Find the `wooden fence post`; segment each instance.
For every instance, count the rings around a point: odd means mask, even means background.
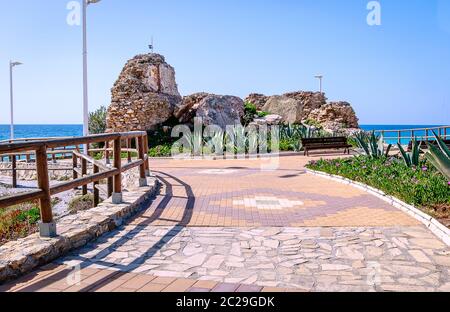
[[[144,137],[140,136],[137,140],[138,154],[139,159],[143,161],[143,162],[140,166],[140,174],[139,185],[140,187],[144,187],[148,185],[147,182],[146,176],[145,153],[144,141]]]
[[[112,199],[113,204],[118,204],[122,203],[122,188],[121,167],[122,169],[121,160],[121,137],[118,138],[114,140],[114,167],[119,170],[119,173],[115,176],[114,177],[114,189]]]
[[[78,166],[78,159],[76,155],[74,154],[72,154],[73,168],[73,180],[78,179],[78,174],[76,170]]]
[[[146,176],[150,177],[151,175],[150,170],[149,147],[148,137],[147,133],[144,137],[144,148],[145,154],[147,157],[148,158],[145,162],[145,166]]]
[[[48,168],[48,163],[47,150],[45,145],[39,147],[36,151],[36,166],[37,170],[38,186],[45,194],[40,198],[40,204],[41,222],[39,225],[40,233],[41,237],[52,237],[56,236],[56,224],[54,223],[51,204],[50,187],[49,183]]]
[[[13,188],[17,188],[17,162],[16,155],[12,155],[11,157],[10,155],[11,160],[12,170],[12,186]]]
[[[82,163],[82,177],[85,177],[87,174],[87,162],[85,158],[81,159]],[[83,185],[82,190],[82,196],[87,195],[88,191],[88,189],[87,185]]]
[[[52,163],[55,164],[56,162],[56,154],[54,154],[55,149],[53,147],[52,149],[52,153],[51,157],[52,159]]]
[[[99,205],[100,199],[98,185],[99,185],[99,181],[95,181],[93,184],[94,198],[94,207],[96,207]],[[95,174],[99,173],[99,167],[96,165],[94,165],[93,169],[93,173]]]
[[[132,161],[132,154],[130,150],[132,145],[132,141],[131,139],[127,139],[127,149],[128,149],[127,153],[127,157],[128,163],[131,163]]]
[[[108,166],[110,163],[110,158],[109,145],[110,147],[109,141],[106,141],[105,144],[105,162]]]

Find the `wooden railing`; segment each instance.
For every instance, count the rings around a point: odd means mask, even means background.
[[[422,128],[409,129],[389,130],[376,130],[375,133],[384,136],[384,140],[388,143],[392,143],[395,141],[400,144],[407,144],[411,141],[418,139],[426,141],[434,140],[435,139],[433,131],[440,136],[445,139],[450,139],[450,126],[440,126],[442,127]]]
[[[38,140],[0,144],[0,157],[6,154],[15,155],[26,152],[33,152],[35,157],[38,185],[38,189],[33,191],[0,198],[0,208],[4,208],[30,201],[39,200],[41,216],[40,232],[42,237],[51,237],[57,235],[51,205],[51,196],[73,189],[82,187],[83,194],[87,194],[89,184],[93,183],[94,204],[98,206],[100,189],[99,184],[101,180],[107,180],[107,195],[112,198],[114,204],[122,203],[122,173],[136,167],[140,167],[140,186],[146,186],[146,177],[149,173],[147,132],[130,132],[128,133],[119,133],[96,135],[84,137],[43,140]],[[50,187],[48,171],[48,153],[53,150],[71,146],[89,145],[96,143],[105,143],[104,156],[108,161],[101,162],[88,155],[81,153],[80,149],[76,148],[72,151],[73,171],[73,180],[55,185]],[[122,145],[125,141],[128,149],[124,150],[130,155],[134,150],[138,155],[137,160],[133,161],[129,155],[127,164],[122,165]],[[130,149],[132,140],[136,141],[136,150]],[[112,166],[108,164],[112,152],[113,160]],[[92,170],[92,174],[88,174],[89,165]],[[113,149],[109,148],[112,143]]]

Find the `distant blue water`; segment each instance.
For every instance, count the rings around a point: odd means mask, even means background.
[[[83,132],[83,125],[16,125],[14,128],[15,138],[36,138],[59,137],[68,137],[81,136]],[[10,125],[0,125],[0,141],[5,140],[10,138]]]
[[[15,138],[25,138],[65,137],[82,136],[82,125],[15,125]],[[362,125],[361,128],[367,131],[376,130],[397,130],[406,129],[427,128],[438,127],[435,125]],[[2,140],[9,139],[10,133],[9,125],[0,125],[0,141]],[[397,143],[397,133],[386,133],[385,136],[386,140],[390,143]],[[423,131],[418,131],[414,134],[419,138],[426,135]],[[410,136],[411,132],[405,131],[401,136]],[[402,140],[402,143],[407,144],[407,140]]]

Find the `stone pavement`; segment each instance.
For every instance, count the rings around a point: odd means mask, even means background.
[[[54,262],[47,277],[41,270],[8,285],[4,285],[0,290],[19,291],[208,291],[213,290],[238,291],[450,291],[450,248],[437,239],[428,229],[407,215],[373,196],[346,185],[305,174],[303,167],[307,159],[303,157],[282,157],[277,171],[260,170],[262,160],[177,161],[173,160],[153,160],[151,166],[163,185],[161,193],[152,204],[129,223],[65,257]],[[80,271],[81,284],[74,283],[72,275],[77,276]]]

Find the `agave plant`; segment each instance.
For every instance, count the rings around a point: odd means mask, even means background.
[[[419,166],[420,158],[420,148],[421,142],[420,142],[415,139],[414,142],[412,150],[409,154],[404,150],[403,146],[399,143],[398,142],[398,146],[402,156],[405,163],[408,167]]]
[[[428,143],[429,150],[425,156],[430,163],[438,170],[448,179],[450,180],[450,149],[446,145],[442,139],[442,138],[438,136],[435,132],[433,132],[438,144],[438,146]]]
[[[392,147],[392,144],[389,144],[385,150],[384,143],[384,136],[376,136],[374,130],[369,134],[361,131],[354,136],[359,146],[363,151],[366,155],[376,159],[383,157],[387,157]]]

